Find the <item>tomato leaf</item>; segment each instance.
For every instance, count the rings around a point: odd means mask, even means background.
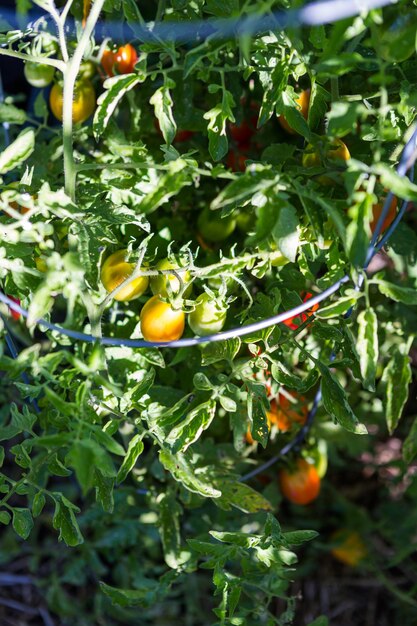
[[[234,507],[245,513],[256,513],[262,511],[272,511],[273,507],[269,501],[262,495],[243,482],[228,480],[223,480],[219,483],[222,493],[221,497],[215,500],[216,505],[225,510],[229,510]]]
[[[196,407],[189,412],[184,420],[172,429],[166,438],[166,444],[170,445],[174,454],[179,451],[184,452],[191,445],[200,438],[202,432],[208,428],[215,416],[216,404],[212,399]]]
[[[389,432],[392,433],[395,429],[401,417],[405,405],[408,398],[409,386],[412,376],[412,374],[409,356],[401,353],[398,348],[395,348],[394,354],[384,370],[381,382],[382,386],[385,391],[384,396],[384,407],[386,420]]]
[[[53,520],[53,527],[57,530],[59,530],[59,540],[63,540],[67,546],[73,547],[82,544],[84,540],[75,517],[74,510],[78,510],[65,497],[60,494],[53,494],[56,496],[55,503],[55,510]]]
[[[165,469],[169,471],[174,479],[182,484],[188,490],[204,497],[217,498],[221,496],[221,491],[215,487],[210,479],[204,474],[203,468],[199,468],[197,473],[195,468],[191,461],[191,456],[186,453],[178,453],[174,455],[169,452],[165,449],[161,449],[159,453],[159,458]]]
[[[25,128],[14,141],[1,152],[0,157],[0,174],[4,174],[13,170],[21,165],[30,157],[34,150],[35,146],[35,134],[33,129]]]
[[[323,364],[318,362],[318,366],[322,375],[322,391],[323,403],[326,410],[335,421],[339,423],[342,427],[351,432],[358,434],[368,434],[365,425],[359,423],[348,402],[346,394],[340,383],[334,374]]]
[[[160,129],[167,145],[170,145],[174,139],[175,135],[177,131],[177,127],[172,112],[173,102],[168,85],[164,85],[155,91],[150,100],[150,104],[154,106],[155,115],[158,120]]]
[[[32,516],[30,510],[25,508],[13,508],[13,517],[12,522],[13,528],[18,535],[24,539],[27,539],[29,536],[34,524]]]
[[[129,442],[128,449],[122,464],[118,472],[116,480],[118,484],[119,483],[123,482],[126,478],[135,465],[138,458],[142,453],[144,449],[144,446],[141,435],[136,434]]]
[[[98,140],[106,128],[110,119],[123,96],[141,82],[143,82],[141,77],[136,74],[125,74],[106,79],[103,85],[105,90],[99,97],[97,101],[97,106],[93,120],[93,130],[96,140]]]
[[[296,258],[299,245],[299,221],[295,207],[287,202],[281,202],[277,219],[272,231],[272,236],[282,254],[293,263]]]
[[[378,359],[378,321],[375,312],[372,308],[368,308],[360,312],[357,320],[359,329],[358,330],[357,350],[359,354],[361,371],[364,387],[373,392],[375,388],[375,378]]]

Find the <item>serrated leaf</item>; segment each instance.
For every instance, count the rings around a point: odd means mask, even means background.
[[[176,569],[182,565],[189,558],[189,553],[181,550],[180,525],[180,517],[182,509],[175,497],[170,493],[160,495],[158,499],[158,525],[164,552],[165,563],[172,569]]]
[[[177,127],[172,113],[173,101],[168,87],[165,85],[155,91],[149,102],[154,107],[155,115],[159,123],[160,130],[167,145],[170,145],[173,141],[177,131]]]
[[[166,438],[166,443],[172,447],[172,453],[180,452],[185,452],[189,446],[199,439],[203,431],[209,427],[215,415],[216,403],[211,400],[196,407],[189,412],[184,420],[173,428]]]
[[[141,381],[129,392],[129,397],[133,403],[139,403],[147,392],[154,384],[156,372],[154,368],[150,368],[145,374]]]
[[[0,155],[0,174],[4,174],[13,170],[25,162],[33,152],[35,147],[35,134],[33,130],[29,128],[25,128],[18,136],[8,147],[6,147]]]
[[[221,496],[221,491],[215,488],[210,479],[204,480],[204,472],[200,467],[197,474],[194,466],[191,462],[189,456],[178,452],[175,456],[163,448],[159,453],[159,460],[168,472],[169,471],[174,479],[184,485],[185,488],[204,497],[217,498]]]
[[[18,535],[24,539],[28,538],[33,527],[33,519],[30,510],[25,508],[13,508],[13,516],[12,525],[15,531]]]
[[[210,343],[202,347],[202,365],[205,366],[224,360],[231,362],[239,351],[241,345],[241,341],[238,337],[221,342],[216,342]]]
[[[38,517],[41,513],[45,505],[46,501],[46,499],[43,493],[44,492],[39,492],[34,496],[32,504],[32,513],[33,517]]]
[[[394,431],[401,417],[405,405],[408,398],[409,386],[412,376],[410,360],[409,356],[403,354],[396,348],[393,356],[384,370],[381,382],[385,390],[384,397],[384,403],[385,417],[390,434]]]
[[[27,119],[26,112],[22,109],[15,106],[11,104],[7,104],[3,102],[0,102],[0,123],[8,123],[21,125],[25,123]]]
[[[137,434],[130,440],[126,454],[122,464],[118,472],[116,480],[118,484],[119,483],[123,482],[126,478],[135,465],[138,458],[142,453],[144,449],[144,445],[141,436]]]
[[[357,297],[348,296],[339,298],[334,302],[327,306],[321,307],[315,312],[315,316],[322,319],[329,319],[335,317],[339,317],[343,315],[353,306],[354,306],[357,300]]]
[[[302,530],[298,531],[287,532],[282,535],[286,541],[289,545],[300,545],[308,541],[310,541],[319,536],[319,532],[312,530]]]
[[[361,374],[363,379],[363,384],[366,389],[374,392],[375,386],[375,380],[378,358],[378,322],[376,314],[372,308],[368,308],[360,312],[357,319],[358,325],[358,331],[357,350],[359,354]]]
[[[319,372],[315,369],[309,372],[306,378],[302,379],[292,373],[285,371],[283,364],[277,362],[271,363],[271,373],[274,380],[287,387],[302,393],[305,393],[315,385],[319,378]]]
[[[236,480],[229,480],[225,478],[218,486],[221,486],[222,494],[220,498],[214,501],[221,509],[230,510],[231,506],[245,513],[256,513],[262,511],[272,511],[273,507],[269,501],[262,495],[244,483]]]
[[[75,517],[73,506],[68,506],[68,501],[62,496],[59,493],[55,503],[55,508],[53,520],[53,527],[57,530],[59,530],[59,541],[63,540],[67,546],[73,547],[82,544],[84,540]]]
[[[324,407],[331,417],[345,429],[356,434],[367,434],[367,430],[365,426],[359,422],[348,402],[346,394],[336,376],[332,374],[328,368],[322,364],[318,362],[318,366],[322,375],[322,382],[321,387]]]
[[[93,132],[97,141],[106,128],[110,119],[122,97],[143,80],[136,74],[125,74],[123,75],[115,76],[106,80],[103,85],[105,90],[100,96],[97,101],[97,107],[94,115],[93,124]]]
[[[272,236],[277,245],[280,252],[288,259],[292,262],[295,262],[299,244],[299,229],[298,231],[299,222],[296,209],[290,203],[285,203],[280,207],[277,220],[272,231]]]

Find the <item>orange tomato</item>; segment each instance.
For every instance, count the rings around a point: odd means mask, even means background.
[[[331,538],[331,542],[337,545],[331,549],[331,554],[338,560],[350,566],[355,567],[367,557],[367,549],[359,534],[355,531],[350,531],[345,529],[341,529],[332,534]]]
[[[304,152],[302,159],[302,163],[304,167],[309,168],[318,167],[330,164],[339,165],[350,159],[350,153],[347,147],[343,141],[337,138],[331,138],[323,137],[321,141],[315,146],[308,144]],[[327,186],[334,185],[336,181],[331,177],[323,174],[316,178],[322,184]]]
[[[85,121],[91,116],[94,111],[96,103],[96,97],[94,87],[88,79],[77,82],[74,91],[74,95],[72,109],[72,115],[73,123],[80,123]],[[63,118],[63,86],[59,83],[55,83],[51,89],[49,101],[51,110],[54,116],[61,122]]]
[[[155,295],[147,301],[141,311],[140,317],[142,334],[146,341],[161,342],[168,342],[177,340],[182,336],[185,326],[185,315],[183,311],[179,310],[174,310],[169,303],[163,301],[159,295]]]
[[[303,90],[296,100],[296,104],[297,104],[301,114],[307,121],[309,108],[310,98],[310,89],[306,89],[308,90]],[[278,118],[280,125],[290,134],[296,134],[296,132],[289,124],[284,116],[280,115]]]
[[[316,311],[319,309],[319,304],[315,304],[309,309],[303,313],[297,316],[291,317],[286,319],[281,322],[288,327],[293,330],[297,330],[299,326],[306,322],[314,313]],[[303,302],[307,302],[311,298],[313,294],[308,292],[303,299]]]
[[[388,212],[383,222],[382,227],[380,232],[383,233],[390,225],[395,218],[397,213],[397,198],[394,196],[392,199]],[[372,210],[373,215],[371,221],[370,226],[372,233],[374,233],[380,216],[382,212],[384,202],[381,203],[377,203],[373,205]]]
[[[132,73],[134,71],[134,67],[138,59],[138,55],[134,47],[130,44],[119,47],[115,52],[109,49],[104,50],[102,55],[101,62],[103,68],[109,77],[116,75]]]
[[[279,393],[276,402],[274,399],[271,403],[271,411],[268,415],[271,423],[276,425],[281,432],[286,432],[291,429],[293,423],[305,424],[308,413],[308,408],[306,399],[302,396],[298,396],[297,392],[290,392],[290,394],[297,402],[293,403],[286,395]]]
[[[296,459],[296,468],[286,468],[279,471],[279,484],[283,495],[292,503],[301,505],[305,505],[313,501],[318,497],[320,490],[320,485],[321,481],[315,466],[309,463],[303,458]]]
[[[134,263],[126,262],[126,257],[127,251],[123,249],[112,254],[106,259],[101,268],[101,281],[106,290],[110,293],[116,288],[133,273],[135,267]],[[114,297],[115,300],[122,301],[129,301],[142,295],[147,289],[150,279],[146,276],[138,276],[119,291]]]
[[[10,313],[13,319],[17,321],[20,319],[21,315],[21,314],[10,307],[9,306]],[[8,295],[8,299],[9,298],[14,302],[19,305],[21,304],[20,299],[14,297],[10,295]]]

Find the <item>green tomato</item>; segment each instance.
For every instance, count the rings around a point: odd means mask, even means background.
[[[204,239],[211,242],[220,242],[227,238],[235,229],[236,225],[236,221],[234,217],[230,216],[223,218],[220,217],[217,213],[206,208],[200,214],[197,221],[197,224],[199,231]]]
[[[55,72],[55,68],[49,65],[27,62],[24,67],[24,71],[25,77],[28,83],[32,86],[38,88],[42,88],[48,86],[52,81],[54,77]]]
[[[253,230],[255,226],[256,222],[256,216],[254,212],[250,213],[251,212],[242,212],[237,215],[236,220],[237,226],[241,231],[246,233]]]
[[[164,299],[168,297],[167,284],[169,283],[172,293],[177,294],[179,293],[181,287],[180,282],[175,274],[165,274],[151,277],[150,284],[153,295],[161,295]],[[172,269],[176,270],[181,267],[177,264],[172,262],[167,258],[162,260],[156,265],[156,269],[161,270],[167,270]],[[179,273],[184,283],[189,283],[191,279],[191,275],[189,271]],[[185,290],[183,295],[186,297],[192,292],[192,283]]]
[[[220,332],[224,326],[227,314],[227,309],[222,307],[206,293],[202,293],[196,300],[196,308],[188,316],[188,323],[192,331],[199,336],[204,336]]]

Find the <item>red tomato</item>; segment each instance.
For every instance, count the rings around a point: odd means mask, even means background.
[[[319,306],[320,305],[316,304],[309,309],[305,312],[300,315],[283,320],[283,324],[292,329],[293,330],[297,330],[299,326],[305,322],[308,318],[314,314],[314,312],[318,310]],[[305,298],[304,296],[303,302],[307,301],[312,297],[313,293],[306,293]]]
[[[9,306],[10,313],[13,319],[18,320],[20,319],[21,315],[20,313],[14,310],[10,307]],[[10,295],[7,296],[11,299],[11,300],[19,305],[20,305],[20,300]]]
[[[313,501],[318,497],[320,490],[320,478],[315,467],[302,458],[297,458],[295,469],[282,469],[279,473],[279,482],[282,493],[292,503],[301,505],[305,505]]]
[[[235,172],[241,171],[245,171],[246,167],[246,161],[248,157],[247,151],[249,150],[249,146],[246,145],[241,147],[239,152],[233,149],[229,150],[226,163],[228,168]]]
[[[102,53],[101,63],[107,75],[111,77],[115,75],[126,74],[132,73],[134,71],[134,67],[138,59],[138,55],[134,47],[130,43],[120,47],[115,51],[107,49]]]
[[[232,139],[240,146],[249,144],[252,137],[257,132],[257,124],[259,112],[259,105],[252,101],[250,105],[250,110],[243,121],[239,125],[230,123],[229,128]],[[245,104],[244,98],[241,104]]]
[[[271,412],[268,413],[268,417],[272,424],[276,424],[277,428],[282,432],[286,432],[291,429],[293,423],[295,422],[301,424],[305,423],[308,413],[307,401],[303,396],[299,396],[296,392],[290,392],[291,395],[297,400],[298,404],[290,401],[286,395],[282,394],[278,394],[277,399],[271,401]]]

